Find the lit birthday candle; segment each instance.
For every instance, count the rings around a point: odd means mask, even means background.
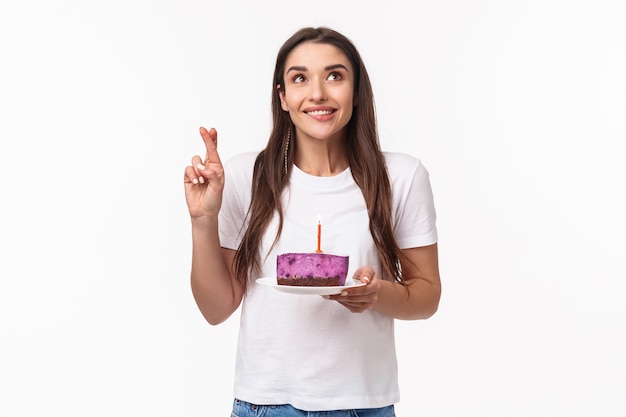
[[[316,252],[319,253],[321,253],[322,252],[321,247],[321,223],[319,215],[318,216],[317,235],[317,248]]]

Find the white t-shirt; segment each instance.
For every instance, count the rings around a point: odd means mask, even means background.
[[[359,267],[368,265],[380,272],[381,266],[369,228],[368,214],[362,192],[353,180],[350,169],[332,177],[318,177],[306,174],[294,165],[289,185],[283,193],[284,221],[282,233],[277,245],[268,253],[276,235],[277,215],[272,220],[262,242],[261,257],[264,261],[261,276],[250,277],[247,291],[242,302],[238,347],[236,359],[234,394],[236,398],[255,404],[289,404],[303,410],[316,411],[383,407],[399,402],[399,394],[393,318],[369,310],[362,313],[353,313],[337,302],[314,295],[293,295],[254,283],[256,278],[275,275],[277,254],[288,252],[313,252],[317,247],[317,223],[321,222],[321,250],[327,253],[350,254],[348,278]],[[392,216],[393,230],[400,247],[407,248],[431,245],[437,241],[434,204],[428,173],[418,159],[405,154],[384,153],[393,190]],[[220,238],[222,247],[237,249],[246,226],[244,221],[249,205],[255,152],[234,156],[225,166],[225,187],[219,221]]]

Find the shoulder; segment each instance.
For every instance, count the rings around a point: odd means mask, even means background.
[[[224,163],[223,164],[226,184],[238,184],[238,186],[247,188],[250,183],[251,185],[255,161],[258,155],[258,152],[243,152],[233,156]]]
[[[420,159],[412,155],[404,153],[394,152],[383,152],[388,172],[392,182],[399,177],[414,176],[416,172],[425,171],[425,169]]]
[[[255,160],[259,153],[260,152],[255,152],[249,151],[251,152],[243,152],[235,155],[228,159],[225,165],[232,167],[233,166],[242,166],[253,165]]]
[[[419,158],[409,154],[398,152],[394,152],[384,151],[383,153],[385,160],[388,165],[391,163],[397,163],[409,165],[415,165],[420,163]]]
[[[231,172],[238,173],[244,173],[252,172],[254,164],[259,152],[243,152],[238,154],[237,154],[228,159],[224,165],[226,171]]]

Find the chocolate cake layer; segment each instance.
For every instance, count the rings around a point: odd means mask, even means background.
[[[282,278],[278,277],[277,280],[278,285],[301,286],[340,286],[339,277],[312,277],[290,278]]]

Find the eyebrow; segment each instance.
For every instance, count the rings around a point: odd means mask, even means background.
[[[349,72],[348,68],[345,65],[341,64],[333,64],[335,65],[330,65],[325,67],[323,70],[328,71],[336,69],[343,69],[347,72]],[[300,71],[304,72],[308,71],[308,68],[304,66],[293,66],[288,69],[287,69],[286,73],[288,73],[291,71]]]

